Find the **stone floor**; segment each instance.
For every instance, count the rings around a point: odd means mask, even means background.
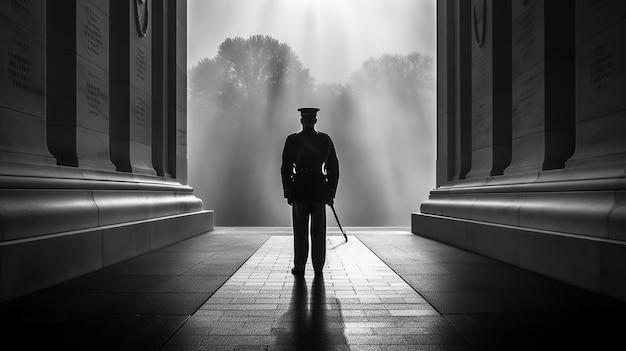
[[[625,305],[518,268],[414,235],[402,228],[348,228],[348,242],[334,229],[329,232],[326,264],[323,276],[315,277],[309,262],[304,278],[291,275],[293,243],[289,228],[218,228],[211,232],[0,305],[3,350],[13,343],[20,349],[139,350],[450,350],[624,349],[626,342],[622,335],[626,329]]]

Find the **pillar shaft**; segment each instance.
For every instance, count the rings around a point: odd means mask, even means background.
[[[472,161],[471,169],[466,178],[482,178],[502,174],[504,169],[510,163],[511,141],[511,87],[510,83],[511,69],[511,47],[510,38],[511,28],[510,7],[511,3],[507,1],[473,0],[470,13],[472,24],[472,138]]]
[[[169,45],[169,57],[167,69],[171,88],[168,92],[169,125],[168,130],[168,149],[169,151],[168,160],[170,164],[169,168],[177,180],[183,184],[187,184],[187,77],[186,73],[187,31],[187,6],[186,1],[168,1],[168,16],[169,20],[168,27],[169,41],[177,43],[174,45]]]
[[[152,13],[153,1],[111,1],[111,16],[114,20],[111,24],[111,131],[110,135],[111,149],[111,158],[118,171],[122,171],[148,175],[156,175],[152,162],[152,57],[152,36],[153,30],[151,22],[157,20]]]
[[[19,2],[7,1],[0,2],[0,73],[0,130],[0,162],[44,164],[52,164],[56,162],[47,149],[46,140],[46,119],[45,115],[46,71],[46,1]]]
[[[455,141],[455,170],[452,180],[464,179],[471,168],[471,88],[471,18],[470,14],[471,6],[471,2],[460,0],[455,0],[455,32],[454,36],[455,42],[455,106],[456,106],[454,135]]]
[[[512,11],[512,115],[512,161],[504,174],[519,174],[559,168],[563,168],[565,161],[572,155],[574,146],[574,41],[574,3],[570,1],[552,1],[537,0],[528,2],[513,2]]]
[[[152,52],[152,94],[153,100],[152,109],[153,113],[152,117],[152,144],[153,164],[156,171],[159,176],[172,177],[172,172],[170,171],[169,156],[169,120],[176,116],[170,116],[169,103],[170,105],[169,92],[172,88],[169,86],[168,65],[170,60],[168,48],[169,42],[169,20],[168,1],[155,1],[153,4],[153,16],[159,20],[154,21],[153,29]]]
[[[626,102],[623,95],[626,90],[626,51],[626,2],[615,0],[577,2],[576,17],[577,24],[576,41],[576,152],[567,164],[567,168],[586,167],[617,167],[619,174],[623,174],[626,163]]]
[[[451,178],[455,171],[455,116],[456,112],[455,101],[455,55],[454,36],[455,32],[454,19],[454,0],[448,0],[439,2],[437,11],[438,21],[438,50],[437,55],[438,59],[437,68],[438,81],[437,90],[437,128],[438,132],[437,143],[437,170],[436,185],[438,186],[446,182]]]
[[[57,3],[47,8],[48,26],[48,45],[47,49],[48,71],[47,85],[48,89],[47,109],[48,119],[48,142],[50,150],[61,165],[91,169],[116,170],[110,160],[109,145],[109,10],[108,3],[103,1],[76,0]]]

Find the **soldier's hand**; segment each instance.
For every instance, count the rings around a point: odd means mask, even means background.
[[[329,206],[333,206],[334,204],[334,199],[331,199],[329,200],[325,203]]]

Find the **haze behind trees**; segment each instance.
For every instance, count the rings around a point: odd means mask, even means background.
[[[206,208],[215,210],[216,226],[291,226],[289,207],[284,202],[279,172],[282,150],[286,136],[300,130],[298,107],[320,107],[317,129],[331,135],[335,143],[340,163],[340,181],[335,203],[344,226],[409,226],[411,212],[416,211],[434,186],[435,98],[434,62],[431,57],[414,52],[407,55],[385,55],[367,60],[359,71],[354,73],[346,84],[317,84],[289,45],[269,36],[257,35],[245,39],[238,37],[224,39],[215,57],[201,60],[188,71],[189,107],[189,180]]]

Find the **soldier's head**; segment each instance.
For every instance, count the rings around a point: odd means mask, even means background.
[[[317,112],[320,110],[317,108],[301,108],[297,110],[300,111],[301,115],[301,122],[303,126],[303,128],[313,128],[315,125],[317,121]]]

